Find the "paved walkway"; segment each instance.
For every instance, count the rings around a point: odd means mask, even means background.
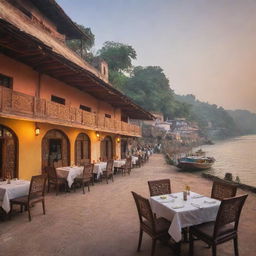
[[[147,197],[149,196],[147,181],[162,178],[171,178],[172,191],[182,191],[185,184],[189,184],[192,190],[210,196],[212,182],[199,177],[194,174],[177,172],[175,168],[165,164],[162,155],[155,154],[151,157],[149,162],[141,168],[133,169],[130,176],[117,175],[114,182],[98,184],[91,188],[91,192],[83,195],[81,190],[69,193],[62,193],[57,196],[51,192],[46,198],[46,216],[42,215],[41,205],[36,205],[32,210],[32,222],[28,222],[26,213],[15,215],[10,221],[0,222],[0,256],[15,256],[19,255],[34,256],[58,255],[69,256],[129,256],[146,256],[150,255],[151,239],[145,234],[143,238],[141,253],[136,252],[139,225],[137,211],[130,191],[135,191]],[[256,251],[256,195],[250,193],[242,214],[239,233],[239,240],[240,256],[254,256]],[[195,256],[211,256],[211,250],[207,249],[201,241],[195,241]],[[218,256],[233,256],[232,242],[228,242],[218,247]],[[155,256],[176,255],[167,247],[158,243]],[[188,244],[183,244],[182,249],[182,255],[188,255]],[[239,189],[238,194],[245,193]]]

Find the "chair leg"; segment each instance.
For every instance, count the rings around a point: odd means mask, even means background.
[[[10,210],[8,214],[8,218],[11,219],[13,209],[13,205],[10,201]]]
[[[194,238],[192,233],[190,231],[189,233],[189,255],[192,256],[193,256],[194,248]]]
[[[42,202],[43,212],[44,216],[46,214],[45,207],[45,202],[43,198]]]
[[[234,248],[235,256],[239,256],[238,245],[238,239],[236,236],[233,241],[234,243]]]
[[[154,256],[156,243],[156,239],[152,239],[152,243],[151,256]]]
[[[30,222],[31,220],[31,216],[30,209],[30,205],[27,205],[28,211],[28,216]]]
[[[112,182],[114,182],[114,175],[112,173],[111,178],[112,176]]]
[[[85,187],[84,181],[82,181],[82,184],[83,194],[85,194],[84,186]]]
[[[216,245],[214,243],[212,246],[212,256],[216,256]]]
[[[139,239],[137,250],[139,253],[141,246],[141,245],[143,234],[143,230],[141,229],[140,228]]]
[[[88,192],[90,192],[90,182],[87,183],[88,188]]]
[[[59,188],[59,184],[57,183],[55,187],[56,191],[56,197],[58,194]]]
[[[182,229],[183,237],[185,243],[189,242],[188,241],[188,235],[189,229],[186,227]]]

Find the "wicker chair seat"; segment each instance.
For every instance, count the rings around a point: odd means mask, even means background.
[[[91,175],[85,176],[84,178],[83,174],[82,174],[78,176],[73,180],[76,181],[88,181],[88,183],[91,179]]]
[[[11,199],[11,202],[17,204],[24,204],[28,203],[28,196],[21,196],[23,197],[14,198],[16,199]],[[38,196],[31,196],[30,199],[30,203],[35,203],[33,202],[41,201],[43,198],[44,197],[40,195]]]
[[[209,223],[205,223],[191,227],[192,231],[195,235],[201,235],[200,238],[202,235],[208,240],[212,240],[213,238],[215,223],[216,222],[207,222]],[[229,237],[234,235],[236,232],[233,224],[228,224],[224,226],[222,226],[219,230],[218,235],[216,240],[222,240],[226,238],[226,237],[229,238]]]
[[[164,218],[158,218],[156,219],[155,220],[155,230],[157,234],[165,233],[168,232],[169,228],[171,224],[171,222],[170,222]],[[143,222],[143,226],[145,226],[145,228],[153,229],[151,227],[151,226],[150,222],[146,220],[144,221]]]
[[[48,178],[48,182],[52,183],[56,183],[56,182],[60,184],[64,184],[68,181],[64,178],[58,178],[60,177],[56,178]]]

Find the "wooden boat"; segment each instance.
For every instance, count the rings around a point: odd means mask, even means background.
[[[215,161],[216,160],[212,157],[198,156],[186,156],[188,157],[183,157],[179,159],[178,158],[178,162],[177,167],[182,169],[185,170],[203,170],[211,168]]]

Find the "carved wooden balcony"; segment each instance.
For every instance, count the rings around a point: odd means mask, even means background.
[[[81,110],[77,108],[67,105],[63,105],[50,101],[25,94],[0,86],[0,115],[5,117],[16,118],[20,118],[40,122],[44,122],[79,128],[88,129],[119,134],[121,135],[136,136],[141,136],[141,128],[135,125],[130,124],[117,120]]]

